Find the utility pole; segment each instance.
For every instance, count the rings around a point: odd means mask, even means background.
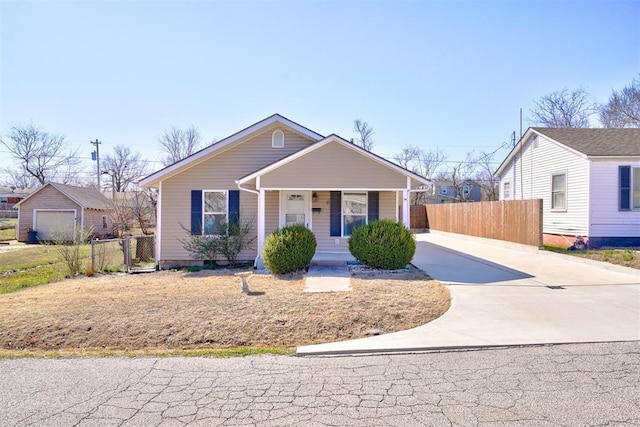
[[[100,176],[101,178],[100,167],[99,146],[101,143],[96,137],[96,141],[90,141],[91,145],[95,145],[96,149],[92,154],[92,159],[96,161],[97,165],[97,181],[98,191],[102,192],[101,191]]]

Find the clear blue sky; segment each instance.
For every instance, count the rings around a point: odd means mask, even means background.
[[[640,70],[640,1],[295,1],[202,1],[38,1],[0,1],[0,131],[4,136],[12,123],[33,121],[52,133],[61,133],[88,158],[93,148],[88,141],[97,138],[103,141],[100,152],[107,153],[116,145],[127,145],[150,160],[160,160],[157,139],[170,126],[196,125],[207,140],[220,139],[277,112],[322,134],[336,133],[351,139],[353,119],[362,118],[374,127],[377,153],[390,158],[404,143],[445,150],[451,160],[461,160],[469,150],[491,151],[510,139],[511,131],[519,132],[519,109],[523,107],[526,129],[533,100],[552,90],[585,86],[600,102],[605,102],[612,90],[628,85]]]

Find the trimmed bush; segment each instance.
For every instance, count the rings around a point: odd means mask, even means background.
[[[349,240],[349,249],[351,253],[357,260],[370,267],[390,270],[404,268],[412,259],[415,253],[416,245],[414,237],[408,229],[401,223],[389,220],[378,220],[354,230]]]
[[[273,232],[265,239],[262,256],[266,267],[275,274],[285,274],[299,271],[307,267],[310,263],[316,249],[316,238],[312,231],[302,225],[292,225]]]

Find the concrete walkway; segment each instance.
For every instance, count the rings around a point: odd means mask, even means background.
[[[338,292],[351,291],[350,275],[346,262],[339,264],[327,264],[323,265],[313,264],[310,266],[306,276],[304,292],[312,293],[329,292]]]
[[[372,352],[395,352],[519,345],[640,340],[640,271],[595,263],[535,250],[517,250],[507,244],[496,245],[444,233],[417,234],[417,250],[413,263],[435,278],[447,284],[452,296],[451,309],[440,318],[430,323],[410,330],[355,340],[299,347],[297,355],[311,355]]]

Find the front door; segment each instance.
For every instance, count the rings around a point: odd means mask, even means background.
[[[311,218],[310,214],[311,198],[311,191],[281,191],[280,210],[280,227],[283,227],[295,224],[301,224],[311,229]]]

